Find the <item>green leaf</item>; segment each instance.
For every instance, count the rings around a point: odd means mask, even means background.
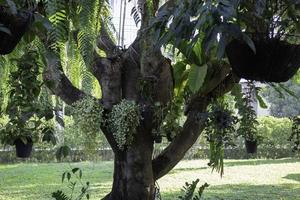
[[[64,182],[65,177],[66,173],[65,171],[62,175],[62,182]]]
[[[81,180],[82,176],[82,170],[79,170],[79,177]]]
[[[278,84],[278,85],[280,88],[291,96],[297,99],[299,99],[300,97],[294,92],[281,83]]]
[[[69,182],[71,178],[71,173],[67,172],[67,178]]]
[[[177,62],[173,67],[173,74],[175,82],[175,86],[176,88],[180,86],[181,86],[181,85],[183,81],[183,74],[186,69],[186,65],[187,65],[185,62],[181,61],[182,62]]]
[[[74,174],[80,169],[78,168],[73,168],[72,171],[73,175]]]
[[[266,104],[264,99],[263,98],[259,93],[257,89],[256,91],[255,89],[256,97],[261,108],[267,109],[268,108],[267,104]]]
[[[42,140],[43,142],[47,142],[50,143],[50,142],[54,145],[56,145],[56,139],[53,128],[49,127],[47,127],[42,130],[42,134],[44,134]]]
[[[186,42],[182,42],[178,45],[177,49],[178,48],[180,52],[181,53],[187,58],[187,62],[190,64],[193,64],[202,65],[201,54],[201,46],[198,46],[200,45],[196,43],[196,44],[193,49],[191,44]]]
[[[195,65],[192,65],[188,76],[188,85],[190,90],[194,93],[195,93],[200,89],[204,82],[207,72],[208,67],[206,64],[200,67]]]

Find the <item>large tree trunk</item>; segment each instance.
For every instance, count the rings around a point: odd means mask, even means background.
[[[154,200],[155,182],[153,177],[152,162],[153,143],[151,137],[149,137],[149,134],[143,133],[137,133],[137,141],[130,147],[126,151],[122,152],[115,152],[113,185],[111,193],[107,195],[104,199],[107,200]]]

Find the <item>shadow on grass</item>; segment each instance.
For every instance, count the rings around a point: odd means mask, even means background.
[[[184,167],[186,168],[176,168],[172,170],[172,171],[167,174],[169,175],[170,174],[174,174],[187,171],[193,171],[197,170],[206,169],[210,167],[208,166],[204,167],[200,167],[192,168]]]
[[[283,177],[283,178],[292,180],[300,182],[300,174],[288,174],[287,176]],[[300,200],[300,197],[299,198]]]
[[[292,184],[270,185],[252,185],[238,184],[236,185],[229,185],[211,186],[204,191],[204,199],[207,200],[280,200],[278,199],[287,200],[293,200],[300,199],[300,184]],[[176,190],[172,192],[162,192],[162,200],[177,200],[177,197],[182,194],[180,190]]]
[[[286,158],[286,159],[268,160],[241,160],[238,161],[230,160],[225,161],[224,167],[245,166],[252,166],[270,164],[274,164],[293,163],[300,162],[300,159],[294,158]],[[179,173],[183,171],[192,171],[210,168],[208,165],[204,167],[203,166],[199,167],[192,167],[176,168],[172,170],[169,174],[174,174]],[[298,199],[300,200],[300,198]]]
[[[289,163],[293,163],[300,162],[300,159],[296,158],[288,158],[284,159],[268,160],[249,160],[235,161],[233,160],[229,161],[225,161],[225,166],[234,166],[251,165],[255,165],[272,164],[276,164]]]

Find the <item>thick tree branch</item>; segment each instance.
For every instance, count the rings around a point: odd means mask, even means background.
[[[191,147],[196,141],[202,131],[205,127],[205,123],[206,119],[201,117],[201,113],[206,112],[206,109],[209,103],[209,99],[206,97],[199,97],[197,104],[197,110],[190,111],[188,114],[187,119],[183,127],[183,129],[165,150],[152,161],[154,178],[156,180],[167,174],[170,170],[174,168],[179,161],[183,158],[185,154]]]
[[[102,102],[104,107],[108,110],[110,110],[114,104],[116,104],[120,101],[122,97],[121,82],[121,68],[122,66],[118,57],[113,59],[103,58],[98,57],[95,59],[95,63],[91,70],[94,76],[96,77],[100,84],[102,92]]]
[[[209,77],[209,82],[205,84],[202,90],[200,91],[202,95],[205,95],[209,93],[213,90],[218,86],[219,86],[221,82],[225,79],[226,76],[230,73],[231,69],[230,65],[227,63],[222,63],[216,62],[218,63],[212,63],[211,66],[214,71],[210,79]]]
[[[234,84],[239,82],[239,79],[231,73],[216,87],[208,94],[204,96],[200,95],[193,98],[190,104],[190,108],[187,114],[187,119],[181,132],[162,153],[152,161],[155,181],[166,174],[175,167],[178,162],[183,158],[185,154],[197,140],[201,133],[205,127],[206,117],[203,117],[202,113],[206,112],[207,107],[212,99],[219,97],[230,91],[234,85]]]
[[[97,39],[97,47],[102,50],[106,53],[107,57],[112,57],[119,53],[120,53],[120,51],[115,43],[112,39],[107,30],[107,28],[104,23],[103,21],[101,24],[101,30],[100,34]]]
[[[65,102],[68,104],[71,104],[80,99],[85,98],[86,94],[77,88],[73,86],[69,79],[65,75],[62,70],[60,59],[55,54],[51,53],[47,53],[46,58],[47,65],[43,73],[43,77],[44,81],[48,87],[53,93],[54,94],[59,97]]]

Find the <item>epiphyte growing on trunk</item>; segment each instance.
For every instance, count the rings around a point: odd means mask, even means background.
[[[140,110],[140,106],[133,101],[123,99],[119,104],[113,106],[112,112],[109,114],[108,125],[110,129],[111,130],[120,150],[124,150],[125,145],[130,146],[134,139],[134,132],[135,134],[137,128],[140,124],[140,120],[142,119]]]

